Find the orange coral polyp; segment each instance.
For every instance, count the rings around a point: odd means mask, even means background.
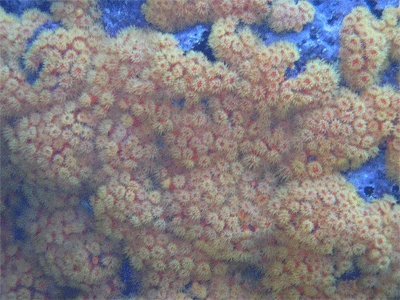
[[[319,177],[323,175],[323,169],[319,162],[315,161],[308,164],[307,165],[307,170],[309,174],[312,178]]]
[[[362,69],[364,65],[364,61],[361,55],[357,54],[354,55],[349,58],[349,60],[350,66],[352,70],[358,70]]]

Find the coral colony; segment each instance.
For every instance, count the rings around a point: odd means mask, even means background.
[[[94,0],[54,0],[47,13],[32,8],[17,16],[0,8],[0,94],[2,168],[1,223],[1,299],[376,299],[400,299],[400,208],[394,196],[386,194],[380,199],[363,200],[341,172],[356,169],[379,154],[384,144],[387,176],[400,185],[400,94],[396,84],[382,84],[382,74],[400,61],[400,8],[387,7],[378,18],[366,6],[356,6],[342,19],[340,31],[339,65],[332,65],[322,59],[302,57],[294,43],[283,40],[266,45],[250,25],[263,24],[275,32],[300,33],[315,18],[315,7],[307,1],[277,0],[189,0],[148,0],[141,9],[150,25],[146,28],[128,27],[111,37],[100,22],[101,11]],[[214,60],[197,51],[182,51],[172,32],[199,23],[210,24],[209,44]],[[300,59],[306,60],[303,70],[294,76],[287,75]],[[132,277],[122,281],[121,266],[124,259]],[[84,199],[90,199],[86,207],[81,204]],[[136,287],[127,293],[127,285]]]

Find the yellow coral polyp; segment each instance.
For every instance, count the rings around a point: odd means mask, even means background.
[[[201,280],[208,280],[211,276],[211,272],[209,264],[205,262],[201,262],[203,263],[198,264],[196,268],[196,273],[200,281]]]

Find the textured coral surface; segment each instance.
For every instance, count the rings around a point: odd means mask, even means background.
[[[50,14],[31,9],[18,16],[7,13],[0,7],[0,97],[2,180],[1,211],[2,216],[1,299],[53,299],[66,297],[81,299],[109,299],[127,297],[118,272],[124,256],[141,279],[140,287],[132,299],[397,299],[400,295],[400,205],[389,195],[369,203],[360,198],[355,187],[344,178],[341,172],[356,169],[379,153],[379,146],[386,145],[387,174],[400,184],[400,93],[394,85],[381,84],[381,74],[399,60],[400,12],[398,8],[386,8],[378,19],[366,7],[357,7],[344,18],[340,33],[340,62],[337,67],[319,59],[310,59],[297,77],[287,75],[301,57],[295,43],[283,40],[266,46],[247,24],[265,22],[274,32],[299,31],[314,18],[315,8],[308,2],[254,0],[220,1],[147,1],[142,8],[147,20],[158,28],[171,31],[201,22],[213,24],[207,41],[215,61],[200,52],[180,50],[174,35],[147,28],[128,27],[110,38],[99,21],[100,12],[94,0],[73,1],[52,1]],[[55,29],[50,22],[61,22]]]

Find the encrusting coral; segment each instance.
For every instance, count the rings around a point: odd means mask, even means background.
[[[120,293],[122,286],[116,275],[122,253],[127,255],[131,264],[143,277],[143,298],[160,299],[186,297],[198,299],[310,299],[379,298],[394,299],[400,295],[400,207],[390,195],[371,203],[364,202],[339,172],[357,168],[379,153],[379,144],[387,142],[388,175],[399,181],[399,131],[400,93],[390,85],[379,86],[379,74],[396,56],[396,40],[388,35],[397,30],[398,9],[386,9],[381,20],[373,18],[367,9],[357,7],[345,18],[342,33],[340,74],[323,60],[309,60],[302,74],[288,79],[285,73],[300,57],[295,45],[284,41],[267,46],[243,23],[254,23],[266,18],[273,30],[301,30],[304,24],[312,20],[314,11],[308,2],[300,1],[296,6],[288,1],[262,1],[224,1],[219,5],[207,1],[185,2],[181,11],[167,2],[148,1],[143,9],[147,18],[161,28],[171,30],[201,21],[214,22],[208,42],[217,61],[211,62],[203,54],[192,51],[184,53],[173,36],[148,29],[127,28],[111,39],[96,22],[98,15],[94,1],[55,1],[51,8],[52,16],[30,10],[19,18],[0,11],[0,40],[0,70],[2,137],[10,151],[7,158],[24,182],[10,182],[7,187],[12,195],[13,186],[23,185],[23,192],[30,206],[16,222],[28,232],[28,249],[36,251],[45,274],[37,272],[35,280],[50,275],[59,286],[71,286],[81,290],[85,297],[111,297]],[[11,297],[26,286],[7,274],[10,264],[21,256],[9,238],[2,253],[2,278],[6,278],[4,291]],[[30,45],[26,45],[34,30],[49,20],[61,21],[65,27],[42,31]],[[90,204],[94,219],[78,207],[79,195],[91,193]],[[240,272],[251,265],[264,275],[257,281],[241,277]],[[343,280],[342,275],[356,268],[362,275],[354,280]],[[10,221],[10,213],[2,197],[2,215]],[[279,12],[293,20],[280,23]],[[292,9],[306,13],[306,17],[291,14]],[[349,87],[338,86],[342,75]],[[168,13],[181,14],[184,18],[168,17]],[[27,79],[35,74],[37,78],[30,84]]]

